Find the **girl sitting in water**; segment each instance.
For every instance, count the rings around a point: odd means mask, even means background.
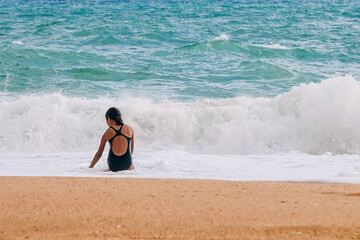
[[[110,148],[107,161],[110,170],[114,172],[124,170],[133,170],[134,168],[132,161],[132,156],[134,148],[134,132],[132,128],[128,125],[124,124],[119,109],[113,107],[109,108],[105,115],[106,122],[109,127],[102,136],[99,148],[94,157],[90,165],[90,168],[93,168],[100,158],[104,150],[106,142],[109,141],[110,145]]]

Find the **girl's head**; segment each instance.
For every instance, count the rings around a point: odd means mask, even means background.
[[[121,112],[119,111],[120,110],[114,107],[110,107],[112,108],[109,108],[105,114],[105,116],[106,120],[110,120],[108,119],[115,121],[116,125],[123,125],[123,121],[121,116]]]

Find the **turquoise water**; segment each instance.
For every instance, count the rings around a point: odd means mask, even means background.
[[[192,101],[203,99],[233,98],[238,96],[273,97],[286,92],[302,83],[317,83],[336,75],[349,75],[360,80],[360,1],[52,1],[0,1],[0,91],[2,95],[20,97],[24,95],[60,93],[72,97],[96,98],[106,95],[120,97],[124,95],[149,98],[153,100]]]

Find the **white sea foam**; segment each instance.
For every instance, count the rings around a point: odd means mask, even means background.
[[[24,43],[20,40],[16,40],[12,42],[12,44],[17,45],[23,45]]]
[[[296,152],[281,153],[266,155],[233,155],[195,154],[178,150],[166,150],[149,152],[140,150],[135,153],[133,159],[136,169],[132,171],[116,172],[106,172],[107,166],[105,153],[93,170],[88,167],[95,151],[88,152],[39,154],[20,154],[0,153],[0,176],[59,176],[104,177],[167,178],[198,179],[210,179],[244,181],[290,181],[315,182],[360,183],[360,155],[312,155]]]
[[[228,35],[224,33],[221,34],[221,35],[214,38],[214,41],[225,40],[229,40],[230,39],[229,35]]]
[[[97,147],[100,137],[106,128],[104,114],[108,107],[113,106],[119,107],[122,111],[126,122],[134,127],[139,148],[160,150],[175,149],[201,154],[267,154],[293,150],[311,154],[321,154],[328,152],[339,154],[360,154],[360,129],[357,125],[360,121],[360,84],[351,76],[339,76],[317,83],[303,84],[282,95],[272,98],[258,98],[240,97],[228,99],[211,99],[188,103],[167,101],[155,103],[148,99],[118,99],[102,98],[96,99],[72,98],[59,94],[28,96],[12,99],[2,96],[0,104],[0,124],[3,129],[0,133],[0,152],[18,152],[33,153],[81,151],[88,151]]]
[[[0,94],[0,124],[3,128],[0,132],[0,175],[43,176],[80,176],[180,178],[269,181],[308,181],[360,183],[360,131],[358,125],[360,121],[360,84],[352,76],[338,76],[319,83],[302,84],[275,98],[258,98],[240,97],[229,99],[211,99],[188,103],[167,101],[155,103],[148,99],[122,99],[100,98],[96,99],[72,98],[59,94],[24,96],[15,99]],[[94,170],[87,168],[98,146],[102,134],[106,128],[104,113],[109,106],[117,106],[122,110],[124,121],[134,127],[136,143],[134,159],[136,171],[117,173],[106,173],[106,152]]]
[[[268,44],[270,45],[262,44],[253,44],[252,46],[260,47],[264,48],[275,49],[280,49],[285,50],[290,49],[289,47],[280,45],[281,44]]]

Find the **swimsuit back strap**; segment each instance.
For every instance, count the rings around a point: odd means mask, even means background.
[[[114,130],[117,135],[117,133],[118,129],[117,131],[114,127],[110,126],[110,128]]]
[[[122,124],[119,130],[116,130],[114,127],[110,126],[110,128],[114,130],[116,134],[115,135],[114,137],[120,135],[124,136],[126,138],[130,138],[128,136],[124,135],[121,131],[124,125]]]

